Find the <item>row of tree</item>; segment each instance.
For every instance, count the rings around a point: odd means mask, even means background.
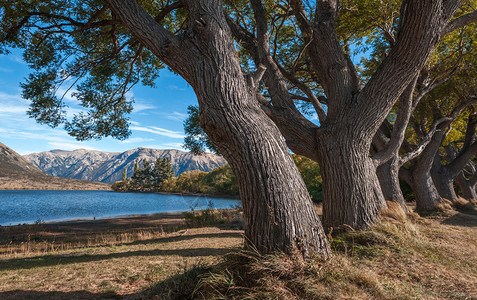
[[[419,209],[436,209],[442,199],[433,196],[431,169],[436,163],[442,178],[452,178],[461,165],[459,157],[474,145],[473,137],[455,146],[440,169],[435,161],[450,124],[469,109],[475,98],[475,74],[469,61],[475,58],[475,0],[397,0],[393,1],[365,0],[348,1],[326,0],[307,1],[295,0],[182,0],[174,1],[114,0],[75,2],[59,0],[37,1],[18,1],[0,0],[1,35],[2,51],[10,47],[26,48],[24,59],[35,70],[22,86],[24,97],[32,101],[29,114],[40,122],[54,126],[64,122],[69,133],[81,140],[108,135],[123,138],[129,134],[126,114],[132,110],[132,102],[125,97],[131,86],[139,81],[152,86],[159,70],[166,66],[182,77],[193,87],[198,99],[200,125],[215,147],[229,163],[236,176],[244,209],[246,245],[264,253],[280,250],[290,254],[299,253],[304,257],[330,257],[331,253],[324,231],[303,181],[287,149],[320,163],[323,182],[323,223],[326,228],[348,225],[356,229],[368,227],[380,221],[379,211],[387,207],[385,199],[400,201],[398,188],[393,190],[391,198],[383,192],[382,186],[395,187],[402,167],[410,171],[409,182],[423,205]],[[57,97],[56,90],[63,83],[76,85],[75,96],[87,110],[70,119],[65,118],[63,97]],[[351,45],[361,45],[373,53],[361,70],[352,61]],[[307,109],[317,115],[319,123],[310,121],[306,114]],[[462,91],[457,72],[470,88]],[[443,87],[456,79],[452,93]],[[395,120],[387,120],[393,108],[397,114]],[[467,129],[474,124],[467,119]],[[409,123],[414,131],[408,134]]]
[[[132,178],[126,178],[126,169],[123,175],[123,180],[113,184],[112,188],[116,191],[130,191],[153,192],[159,191],[177,193],[197,193],[213,195],[239,196],[239,189],[237,180],[230,166],[226,165],[217,168],[209,172],[205,172],[197,170],[185,172],[176,177],[172,177],[172,170],[170,164],[161,173],[171,175],[159,177],[163,180],[153,180],[153,174],[157,173],[157,164],[152,170],[148,161],[143,161],[142,168],[136,163],[135,171]],[[321,178],[318,164],[307,158],[294,154],[292,157],[300,173],[303,178],[308,191],[313,201],[319,203],[322,199]]]
[[[133,175],[130,179],[127,176],[127,169],[124,169],[122,181],[115,182],[112,186],[113,191],[128,192],[134,191],[135,192],[154,192],[161,191],[164,182],[170,179],[174,176],[174,171],[171,162],[169,158],[158,158],[153,165],[145,159],[143,159],[141,166],[137,160],[135,163]]]

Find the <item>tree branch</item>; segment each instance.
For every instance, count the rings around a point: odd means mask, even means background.
[[[178,1],[168,5],[162,9],[160,13],[154,18],[155,21],[159,23],[171,12],[174,10],[185,6],[185,4],[183,0],[180,0]]]
[[[181,70],[187,73],[187,62],[194,58],[187,54],[186,49],[182,49],[179,38],[160,25],[134,0],[106,0],[113,12],[119,17],[122,22],[134,35],[144,45],[159,58],[175,69],[176,71]],[[171,60],[171,53],[174,53],[174,58]]]
[[[414,89],[416,85],[418,76],[412,81],[406,89],[401,97],[399,105],[398,114],[397,118],[392,131],[390,140],[387,144],[385,150],[379,152],[372,157],[375,165],[378,166],[387,162],[399,149],[404,139],[408,123],[413,110],[413,95]]]
[[[310,102],[313,106],[318,116],[321,125],[326,119],[326,113],[320,101],[309,87],[304,83],[297,79],[295,75],[289,72],[282,66],[277,62],[276,63],[279,68],[281,72],[287,79],[299,89],[307,95],[307,97],[305,101]],[[305,99],[300,99],[303,100]]]
[[[436,133],[442,131],[442,129],[437,127],[443,123],[447,122],[451,122],[452,120],[451,118],[445,117],[447,118],[443,118],[439,119],[432,124],[431,128],[424,138],[422,139],[420,143],[414,151],[408,153],[404,156],[400,158],[398,164],[401,166],[419,156],[427,147],[434,137]],[[439,140],[439,144],[440,146],[440,142]]]
[[[457,29],[461,28],[477,21],[477,11],[472,12],[455,19],[449,23],[447,25],[444,29],[442,33],[442,36],[446,35],[452,32]]]
[[[369,118],[369,123],[365,117],[363,126],[367,126],[371,131],[375,131],[380,124],[376,119],[383,120],[398,98],[417,74],[424,66],[432,50],[438,41],[442,28],[446,22],[442,12],[441,1],[407,0],[402,3],[399,31],[396,42],[389,54],[368,82],[359,96],[358,109],[364,116],[370,115],[377,116],[374,118]]]
[[[476,136],[477,122],[477,112],[476,114],[475,112],[470,115],[468,119],[466,131],[464,141],[461,152],[462,151],[466,151],[471,145],[474,141]]]
[[[338,5],[336,0],[317,0],[316,5],[316,20],[314,23],[309,20],[307,16],[301,0],[287,0],[292,8],[298,24],[307,43],[311,43],[308,49],[309,56],[318,78],[318,82],[322,87],[327,97],[330,101],[329,105],[328,116],[333,116],[338,114],[338,110],[343,108],[345,103],[351,101],[354,93],[360,91],[359,78],[352,62],[345,54],[336,33],[336,18]]]

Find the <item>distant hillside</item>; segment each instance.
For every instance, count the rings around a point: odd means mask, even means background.
[[[101,189],[109,189],[111,186],[102,183],[79,180],[49,176],[42,171],[36,166],[25,159],[17,153],[0,142],[0,189],[79,189],[90,189],[94,190]]]
[[[46,173],[50,175],[62,177],[111,183],[121,180],[125,167],[129,177],[133,175],[135,161],[141,161],[145,159],[152,163],[159,158],[170,158],[174,169],[176,176],[184,172],[193,170],[210,171],[215,168],[227,163],[222,157],[208,153],[198,156],[191,154],[192,153],[176,150],[160,150],[148,148],[137,148],[121,153],[96,151],[83,149],[71,151],[55,150],[47,152],[33,153],[23,157],[38,167]]]

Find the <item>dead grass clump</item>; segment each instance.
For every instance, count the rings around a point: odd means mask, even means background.
[[[224,225],[228,227],[232,228],[243,229],[243,222],[242,211],[239,209],[224,209],[206,208],[208,209],[196,211],[182,212],[184,217],[186,226],[190,228],[202,227],[206,226],[215,225]]]
[[[400,222],[404,222],[407,218],[407,216],[404,210],[398,202],[390,201],[386,201],[387,203],[387,209],[382,210],[380,213],[383,220],[390,219],[395,220]]]
[[[354,298],[365,299],[389,299],[389,288],[382,284],[374,272],[355,266],[347,257],[339,255],[328,261],[320,261],[316,260],[305,262],[280,253],[272,255],[261,256],[255,253],[244,251],[228,255],[221,264],[217,265],[212,271],[202,275],[194,291],[193,297],[204,299],[350,299]]]
[[[445,198],[441,198],[442,201],[443,202],[438,205],[438,210],[445,212],[453,209],[453,202]]]

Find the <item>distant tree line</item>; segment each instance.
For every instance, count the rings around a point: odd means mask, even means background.
[[[169,159],[158,159],[153,167],[147,160],[143,160],[141,166],[136,162],[134,174],[131,178],[127,178],[126,171],[123,174],[123,180],[113,184],[113,190],[118,191],[162,192],[181,193],[196,193],[214,195],[218,195],[239,196],[239,187],[235,176],[230,166],[226,165],[216,168],[210,172],[206,172],[195,170],[183,173],[176,177],[173,177],[172,166]],[[308,191],[313,201],[318,202],[322,200],[322,193],[320,169],[317,163],[305,157],[294,154],[292,157],[305,182]]]
[[[117,191],[126,192],[130,191],[153,192],[160,191],[164,182],[174,176],[174,171],[171,162],[169,158],[158,158],[154,164],[149,163],[146,159],[143,159],[141,166],[137,160],[135,164],[133,176],[130,178],[127,177],[127,171],[125,167],[122,180],[117,182],[112,185],[112,190]]]

